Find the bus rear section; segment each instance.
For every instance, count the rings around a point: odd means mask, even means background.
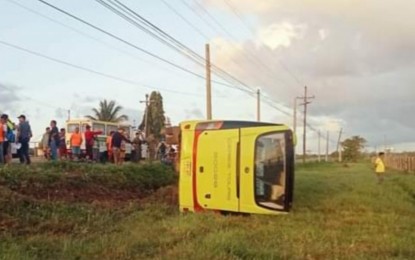
[[[271,124],[254,122],[232,121],[190,121],[181,123],[180,168],[180,211],[191,211],[195,212],[209,210],[225,212],[233,212],[267,214],[276,214],[289,211],[292,205],[294,172],[293,157],[293,138],[292,131],[284,125]]]

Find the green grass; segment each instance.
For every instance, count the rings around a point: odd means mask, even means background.
[[[277,216],[223,216],[210,213],[180,215],[176,206],[150,200],[110,206],[79,201],[74,202],[37,200],[9,192],[16,184],[29,177],[23,172],[17,177],[9,176],[7,183],[3,174],[0,189],[0,207],[7,208],[0,216],[0,259],[224,259],[415,259],[415,176],[391,172],[383,184],[379,186],[368,164],[360,163],[347,166],[316,164],[303,165],[297,170],[294,208],[292,214]],[[94,177],[87,180],[122,190],[125,184],[111,179],[111,170],[89,166],[81,170],[92,172]],[[140,188],[151,187],[139,184],[143,178],[125,177],[135,182]],[[1,224],[1,215],[7,214],[9,223]],[[106,172],[104,181],[99,177],[102,171]],[[52,171],[49,166],[44,166],[46,171]],[[48,181],[50,177],[39,177]],[[60,165],[57,171],[63,171]],[[76,167],[70,171],[79,171]],[[135,169],[136,175],[141,171]],[[163,170],[157,167],[156,172]]]

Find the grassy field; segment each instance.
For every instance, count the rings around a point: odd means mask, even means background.
[[[166,169],[159,166],[126,166],[121,169],[88,166],[82,169],[70,165],[53,167],[49,165],[39,166],[30,173],[24,168],[0,172],[0,259],[221,259],[415,259],[415,175],[406,175],[395,172],[390,174],[382,185],[377,184],[369,165],[363,163],[346,166],[336,164],[324,165],[305,165],[297,170],[294,209],[291,214],[278,216],[223,216],[215,214],[179,214],[172,198],[174,185],[154,193],[157,188],[174,183],[174,179],[165,174]],[[88,190],[80,196],[75,196],[76,190]]]

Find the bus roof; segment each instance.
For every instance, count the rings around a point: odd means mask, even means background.
[[[270,126],[286,126],[283,124],[272,123],[264,122],[250,121],[236,120],[187,120],[189,121],[184,121],[179,124],[188,124],[195,125],[201,123],[219,122],[223,122],[227,127],[225,128],[233,128],[230,126],[239,127],[251,127]]]
[[[118,126],[127,127],[131,126],[131,124],[127,122],[113,122],[94,120],[86,118],[76,118],[74,119],[66,120],[66,124],[89,124],[94,123],[111,125]]]

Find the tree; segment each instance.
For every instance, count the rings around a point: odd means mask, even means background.
[[[344,160],[348,161],[352,161],[355,162],[362,157],[362,151],[364,148],[367,141],[363,138],[359,136],[354,136],[348,139],[347,139],[341,143],[341,144],[343,151],[343,156]]]
[[[153,91],[150,95],[149,103],[148,108],[143,117],[142,122],[139,127],[140,130],[144,130],[146,127],[146,113],[148,113],[148,119],[147,117],[148,127],[148,133],[149,135],[153,134],[155,138],[159,140],[162,136],[161,132],[165,125],[165,114],[163,106],[163,97],[159,92]]]
[[[91,120],[95,120],[109,122],[116,122],[116,123],[128,120],[128,116],[124,114],[120,115],[119,115],[121,111],[123,108],[122,106],[116,105],[116,102],[112,100],[108,102],[105,98],[105,100],[99,102],[99,108],[93,108],[92,110],[94,114],[94,116],[90,115],[85,116]]]

